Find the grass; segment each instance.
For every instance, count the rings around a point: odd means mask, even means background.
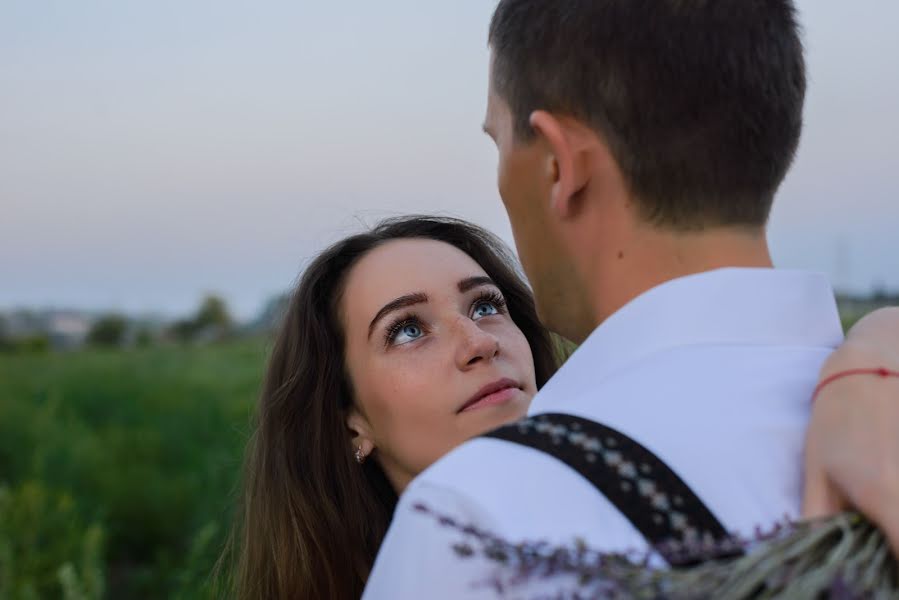
[[[201,347],[160,347],[126,351],[88,351],[66,354],[0,354],[0,600],[35,597],[198,598],[208,594],[207,578],[227,531],[254,399],[258,393],[266,352],[264,341],[256,340]]]
[[[207,346],[164,346],[130,350],[89,350],[73,353],[0,354],[0,600],[128,598],[212,598],[208,578],[228,528],[254,401],[258,392],[267,352],[266,341],[258,338]]]

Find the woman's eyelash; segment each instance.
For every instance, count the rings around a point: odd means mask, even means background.
[[[411,313],[409,313],[393,322],[388,328],[385,335],[385,346],[388,346],[395,341],[396,338],[405,326],[412,324],[417,325],[423,329],[423,327],[418,317]]]
[[[506,310],[507,304],[502,294],[495,290],[487,290],[478,295],[472,304],[472,308],[476,307],[478,304],[488,302],[494,304],[499,312],[503,314]]]

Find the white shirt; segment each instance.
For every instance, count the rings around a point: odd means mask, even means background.
[[[824,276],[788,270],[727,268],[685,277],[664,283],[634,299],[600,325],[534,398],[529,413],[563,412],[598,421],[639,441],[673,468],[730,531],[751,536],[756,528],[799,515],[801,494],[801,454],[811,395],[822,363],[843,338],[833,293]],[[526,539],[570,544],[578,536],[593,548],[603,550],[647,549],[647,542],[610,502],[571,468],[541,452],[506,441],[478,438],[460,446],[418,476],[403,493],[365,589],[364,599],[495,598],[495,592],[472,586],[487,577],[486,566],[476,560],[461,560],[450,547],[460,536],[411,508],[418,503],[516,543]]]

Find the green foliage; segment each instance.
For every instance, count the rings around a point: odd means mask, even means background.
[[[177,579],[176,592],[171,596],[172,600],[200,600],[204,598],[214,599],[214,582],[211,578],[210,567],[214,564],[220,555],[221,547],[220,540],[221,527],[216,521],[212,521],[200,529],[191,541],[185,560],[177,573]]]
[[[227,308],[226,302],[220,297],[215,295],[208,295],[202,301],[196,312],[192,317],[178,321],[173,324],[170,331],[178,340],[189,341],[204,337],[206,341],[226,338],[231,332],[233,328],[233,320]]]
[[[73,498],[66,492],[53,492],[40,482],[27,481],[14,488],[0,487],[0,600],[59,597],[75,600],[94,600],[102,597],[105,583],[102,559],[103,549],[103,529],[96,524],[85,525],[76,508]]]
[[[100,318],[94,323],[89,332],[87,339],[88,343],[93,345],[114,347],[122,344],[128,325],[128,321],[124,316],[116,314],[111,314]]]
[[[0,351],[8,350],[11,349],[12,343],[8,335],[6,319],[3,315],[0,315]]]
[[[578,347],[578,345],[559,335],[554,333],[550,333],[550,337],[553,344],[557,359],[560,365],[567,361],[567,360],[574,352]]]
[[[142,348],[149,346],[154,342],[154,338],[153,334],[149,329],[145,328],[140,328],[137,332],[135,336],[135,345]]]
[[[4,340],[0,340],[0,351],[9,351],[18,353],[39,354],[44,354],[50,351],[50,339],[45,335],[39,334],[16,338],[9,338]]]
[[[183,319],[177,321],[171,325],[169,332],[176,339],[182,341],[188,341],[194,338],[198,332],[195,322],[191,319]]]
[[[848,332],[863,315],[864,314],[841,314],[841,321],[844,332]]]
[[[212,326],[217,327],[221,327],[226,329],[231,327],[233,322],[226,305],[225,301],[219,297],[214,295],[210,295],[204,298],[194,318],[195,322],[200,329]]]
[[[126,351],[94,350],[71,354],[0,354],[0,485],[7,485],[0,501],[0,600],[19,600],[23,598],[101,598],[126,598],[211,598],[209,575],[231,521],[230,509],[265,357],[264,343],[258,340],[199,347],[153,347]]]

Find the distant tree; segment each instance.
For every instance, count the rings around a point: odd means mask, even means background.
[[[95,322],[89,331],[87,339],[88,343],[92,345],[114,347],[122,344],[128,327],[128,321],[124,316],[117,314],[110,314],[102,317]]]
[[[233,328],[233,320],[228,310],[226,302],[220,297],[216,295],[207,295],[202,301],[194,316],[187,319],[179,320],[172,324],[169,330],[174,337],[182,341],[210,341],[222,338],[230,334]]]
[[[6,318],[2,315],[0,315],[0,351],[8,350],[12,348],[12,344],[8,334],[7,327]]]
[[[215,295],[207,295],[203,300],[194,318],[198,331],[213,327],[221,328],[223,330],[230,330],[233,324],[233,321],[228,310],[226,302],[220,297]]]
[[[24,337],[17,338],[12,345],[12,350],[29,353],[44,353],[49,351],[51,347],[50,340],[46,334],[35,334]]]
[[[196,335],[197,331],[196,322],[192,319],[182,319],[174,322],[169,329],[169,333],[176,339],[182,341],[190,341]]]

